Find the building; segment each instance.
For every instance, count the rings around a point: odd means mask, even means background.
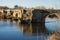
[[[31,22],[32,20],[32,9],[26,8],[28,9],[24,9],[23,11],[22,20],[26,22]]]
[[[1,6],[0,9],[0,15],[2,13],[5,19],[6,18],[11,18],[9,19],[14,18],[21,18],[23,13],[23,8],[21,7],[10,8]]]
[[[0,9],[0,18],[3,18],[3,11],[4,10]]]
[[[4,13],[4,10],[9,9],[8,7],[4,6],[0,6],[0,17],[3,17]]]
[[[17,9],[13,8],[15,9],[10,10],[14,13],[12,14],[14,18],[21,18],[23,13],[23,9]]]
[[[3,18],[5,18],[5,19],[21,19],[21,22],[23,20],[27,22],[35,21],[36,22],[36,19],[37,21],[40,21],[40,19],[41,19],[45,17],[45,18],[48,18],[48,17],[57,17],[60,18],[60,10],[55,10],[53,9],[53,10],[52,9],[40,9],[38,8],[37,10],[36,8],[23,8],[23,7],[15,6],[14,8],[9,8],[5,6],[3,7],[3,6],[0,6],[0,17],[2,17],[3,14]],[[50,15],[46,15],[46,13]],[[44,12],[47,11],[47,12]],[[43,12],[42,11],[43,11]],[[48,13],[49,12],[49,13]],[[49,13],[50,13],[50,14]],[[45,15],[46,15],[46,16]]]

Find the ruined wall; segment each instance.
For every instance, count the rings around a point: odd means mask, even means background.
[[[23,11],[22,20],[28,21],[32,21],[32,9],[25,9],[27,10],[24,9]]]
[[[21,9],[16,9],[12,10],[13,12],[13,17],[21,18],[23,13],[23,10]]]

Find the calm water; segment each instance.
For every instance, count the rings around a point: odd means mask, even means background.
[[[46,19],[45,21],[45,25],[44,29],[41,29],[41,24],[40,26],[41,23],[27,24],[20,24],[20,21],[16,21],[8,20],[0,20],[0,40],[46,40],[49,35],[48,33],[51,32],[53,32],[57,30],[58,27],[59,29],[60,25],[60,19]],[[47,30],[47,31],[46,32],[46,30]]]

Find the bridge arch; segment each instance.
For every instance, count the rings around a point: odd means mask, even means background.
[[[32,12],[32,22],[45,22],[45,19],[50,13],[47,11],[46,10],[34,9]]]
[[[46,18],[55,18],[59,19],[60,17],[60,15],[57,13],[52,13],[48,15],[47,14]]]
[[[32,12],[32,23],[39,23],[40,28],[39,26],[39,28],[43,31],[41,32],[43,32],[47,31],[45,25],[45,21],[46,15],[47,17],[50,13],[47,11],[46,10],[34,9]],[[42,29],[43,29],[44,30],[42,30]]]

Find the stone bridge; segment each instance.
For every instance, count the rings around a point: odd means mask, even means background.
[[[51,10],[51,12],[47,10],[34,9],[32,10],[24,10],[24,12],[22,16],[22,20],[33,22],[45,22],[45,19],[48,18],[60,18],[60,12],[52,12]]]
[[[48,15],[47,14],[46,18],[56,18],[60,19],[60,13],[52,13]]]
[[[48,18],[58,18],[59,20],[60,16],[60,13],[54,12],[52,12],[52,13],[46,10],[35,9],[30,12],[32,13],[30,13],[26,11],[25,12],[23,15],[23,20],[24,20],[28,22],[29,21],[33,23],[41,23],[39,25],[42,27],[40,28],[46,30],[45,25],[45,19]],[[24,22],[25,21],[23,21],[23,22]]]
[[[60,13],[58,12],[54,12],[50,13],[50,12],[46,10],[34,9],[32,12],[33,16],[32,14],[32,22],[37,24],[37,22],[41,24],[38,24],[42,27],[39,28],[43,29],[43,32],[47,31],[45,27],[45,19],[48,18],[54,18],[59,19],[60,17]]]
[[[38,22],[41,27],[38,27],[44,30],[43,31],[44,33],[46,30],[45,25],[45,21],[46,15],[47,17],[50,13],[47,11],[46,10],[34,9],[32,12],[33,16],[32,14],[32,23],[36,23],[37,24]]]
[[[50,13],[47,11],[46,10],[34,9],[32,12],[33,16],[32,14],[32,22],[45,22],[46,15],[47,17]]]

